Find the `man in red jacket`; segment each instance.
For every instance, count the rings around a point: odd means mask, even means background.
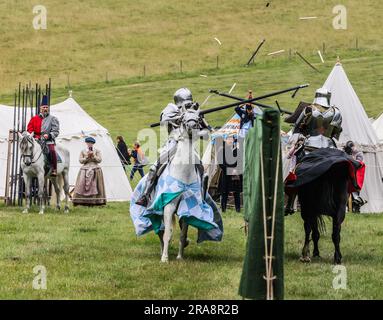
[[[40,111],[39,115],[34,116],[29,122],[27,127],[27,131],[34,134],[34,138],[37,139],[43,140],[47,146],[49,150],[51,162],[52,169],[51,176],[57,176],[57,156],[55,150],[55,139],[59,134],[59,122],[57,118],[49,114],[48,97],[44,95],[41,102]]]

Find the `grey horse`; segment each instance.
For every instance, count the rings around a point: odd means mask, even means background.
[[[25,132],[21,134],[19,133],[20,140],[21,168],[23,172],[23,178],[25,183],[26,201],[26,206],[22,213],[28,213],[31,206],[31,202],[29,198],[30,194],[30,189],[32,178],[37,177],[38,181],[38,195],[40,202],[40,209],[39,214],[44,214],[45,206],[44,201],[44,188],[45,182],[48,178],[52,182],[56,195],[56,209],[60,210],[60,198],[62,185],[61,180],[63,183],[63,187],[65,195],[65,207],[64,212],[67,213],[69,212],[68,200],[69,196],[69,176],[68,176],[70,164],[70,154],[68,150],[58,144],[55,149],[63,161],[57,165],[57,176],[53,177],[49,175],[45,176],[45,163],[43,151],[39,143],[33,138],[32,134]]]

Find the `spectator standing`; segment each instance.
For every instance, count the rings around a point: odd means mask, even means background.
[[[123,137],[121,136],[117,136],[117,144],[116,149],[123,167],[125,171],[125,166],[127,165],[131,165],[131,160],[130,162],[131,154],[130,155],[126,144]]]
[[[131,171],[130,176],[130,181],[131,179],[132,181],[136,171],[138,171],[140,173],[141,177],[144,177],[145,174],[144,173],[143,167],[146,163],[145,164],[145,159],[146,159],[142,151],[139,143],[137,142],[134,143],[134,148],[132,151],[132,155],[131,155],[134,160],[134,164]]]

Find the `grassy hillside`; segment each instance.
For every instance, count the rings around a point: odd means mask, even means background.
[[[57,88],[65,86],[69,80],[72,85],[109,79],[120,79],[143,75],[144,64],[148,75],[179,72],[179,61],[183,60],[183,71],[192,71],[215,67],[218,55],[220,68],[240,66],[248,60],[258,43],[265,37],[266,42],[260,53],[260,58],[272,59],[266,53],[284,49],[286,57],[290,49],[310,54],[322,48],[322,43],[326,43],[326,52],[355,47],[357,38],[360,49],[381,50],[383,44],[380,12],[383,6],[381,0],[370,0],[362,2],[355,0],[346,0],[341,3],[347,7],[347,30],[335,30],[331,23],[335,16],[332,12],[333,7],[339,4],[338,0],[307,1],[303,0],[287,1],[245,0],[213,0],[209,1],[149,0],[46,0],[42,3],[35,0],[16,1],[4,0],[0,2],[0,20],[1,49],[0,58],[0,90],[3,94],[14,88],[18,81],[42,81],[51,76]],[[36,4],[44,4],[47,9],[47,30],[35,30],[32,26],[33,15],[32,10]],[[298,20],[305,16],[317,16],[315,20]],[[215,41],[215,36],[221,41],[222,45]]]
[[[159,239],[152,233],[136,239],[126,203],[120,204],[113,203],[104,208],[76,208],[68,215],[58,214],[48,209],[46,216],[39,216],[36,211],[28,215],[21,214],[18,208],[5,208],[0,203],[0,233],[2,240],[0,244],[0,299],[7,299],[239,299],[238,290],[245,249],[245,236],[240,228],[243,224],[242,216],[231,211],[224,214],[225,235],[221,243],[208,243],[196,244],[196,229],[190,228],[189,236],[192,242],[185,252],[185,261],[175,261],[178,245],[178,229],[171,246],[169,265],[160,264]],[[382,215],[364,215],[348,214],[342,229],[342,239],[341,246],[344,264],[347,269],[347,290],[333,290],[332,283],[334,276],[332,262],[333,250],[330,221],[327,228],[329,232],[320,239],[321,259],[316,259],[310,264],[302,264],[299,259],[304,237],[302,221],[299,215],[286,217],[285,230],[285,299],[383,299],[383,292],[378,284],[382,283],[383,250],[381,245],[383,224]],[[44,265],[47,271],[47,290],[32,290],[33,268],[37,265]]]
[[[195,99],[200,102],[204,101],[210,88],[214,88],[224,91],[228,91],[234,83],[238,83],[232,93],[243,97],[249,88],[253,89],[254,94],[262,94],[266,92],[282,89],[304,83],[310,83],[310,87],[301,91],[295,99],[291,99],[291,95],[287,94],[277,97],[282,107],[293,110],[300,100],[312,101],[314,91],[324,83],[336,60],[336,55],[325,56],[326,64],[317,63],[320,73],[315,72],[296,57],[290,60],[281,58],[263,62],[249,68],[244,67],[222,70],[205,70],[208,77],[201,77],[199,73],[179,74],[146,78],[138,78],[109,82],[92,83],[73,87],[73,96],[92,116],[104,126],[109,129],[113,137],[119,134],[124,135],[130,144],[136,139],[138,130],[148,127],[150,123],[156,122],[163,107],[172,100],[172,96],[175,90],[183,85],[190,88],[194,94]],[[343,64],[350,80],[370,117],[375,117],[382,112],[383,91],[381,89],[381,82],[383,78],[383,53],[359,50],[355,51],[340,52]],[[233,110],[227,110],[205,116],[212,125],[222,125],[227,118],[232,114]],[[58,88],[53,84],[53,102],[60,102],[68,96],[67,90]],[[226,103],[231,100],[212,96],[203,108],[207,108]],[[8,95],[0,97],[2,102],[12,104],[12,98]],[[275,102],[271,99],[270,104]]]

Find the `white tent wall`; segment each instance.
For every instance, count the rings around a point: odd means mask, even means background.
[[[103,172],[107,201],[119,201],[130,200],[130,196],[132,191],[130,185],[119,159],[110,136],[103,134],[88,134],[96,139],[95,147],[101,151],[102,159],[103,159],[100,165]],[[81,166],[79,162],[79,153],[85,148],[84,137],[80,138],[73,138],[69,141],[65,139],[57,139],[57,142],[71,151],[69,178],[69,182],[71,186],[75,185],[78,172]]]
[[[381,143],[383,143],[383,114],[381,114],[372,124],[373,127],[378,138]]]
[[[360,195],[369,202],[366,205],[362,206],[361,211],[367,213],[376,213],[383,212],[383,147],[378,138],[365,111],[344,70],[341,64],[337,63],[334,67],[323,86],[327,88],[332,93],[331,100],[331,104],[339,108],[343,117],[342,126],[343,130],[339,140],[339,146],[343,145],[350,140],[354,142],[359,150],[363,151],[364,161],[366,164],[366,172],[364,185]]]
[[[365,181],[361,193],[362,198],[367,200],[369,202],[361,208],[361,212],[368,213],[379,213],[383,212],[383,174],[382,170],[383,158],[383,152],[378,152],[374,153],[370,152],[364,152],[364,161],[366,165]]]
[[[84,140],[85,136],[93,136],[96,140],[95,147],[101,151],[103,159],[100,165],[103,171],[107,201],[129,201],[131,196],[132,190],[127,177],[123,169],[112,140],[107,130],[88,115],[74,99],[69,98],[63,102],[51,106],[51,114],[57,116],[60,122],[60,134],[56,142],[69,149],[71,156],[70,164],[69,181],[71,187],[75,185],[77,175],[80,167],[79,158],[80,151],[86,147]],[[0,197],[4,196],[5,190],[6,161],[7,157],[8,141],[7,141],[9,129],[13,128],[13,107],[0,106]]]
[[[0,197],[4,197],[5,193],[6,170],[8,153],[8,142],[9,130],[13,128],[13,118],[14,108],[12,107],[0,105]]]

